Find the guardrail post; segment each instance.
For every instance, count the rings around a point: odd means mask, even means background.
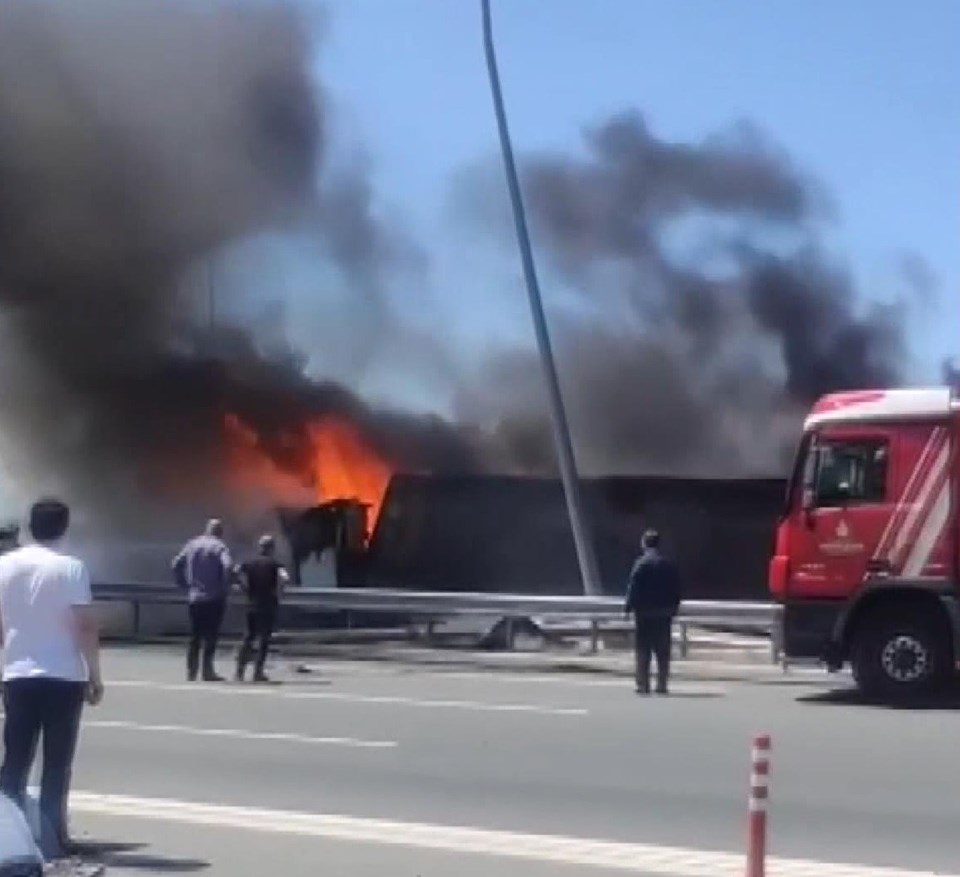
[[[680,621],[680,658],[687,659],[689,652],[689,642],[688,623],[685,621]]]
[[[141,637],[141,604],[139,600],[134,600],[132,604],[133,610],[133,638],[138,641]]]
[[[785,609],[781,606],[776,609],[771,635],[772,639],[775,643],[774,663],[780,662],[782,673],[788,673],[790,668],[789,659],[786,649],[785,620]]]
[[[506,650],[513,651],[515,647],[516,633],[516,628],[514,619],[512,616],[508,616],[503,620],[505,621],[504,630]]]
[[[599,650],[600,630],[600,622],[596,619],[591,619],[590,654],[597,654]]]

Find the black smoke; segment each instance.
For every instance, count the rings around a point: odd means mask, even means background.
[[[7,0],[0,7],[0,431],[4,462],[27,492],[62,491],[103,528],[115,533],[181,534],[188,519],[229,508],[232,498],[223,479],[226,414],[239,415],[277,465],[295,470],[304,453],[309,420],[333,413],[354,423],[373,447],[399,469],[438,472],[551,472],[554,459],[538,364],[528,349],[493,357],[472,376],[445,343],[411,326],[412,294],[399,301],[393,282],[400,273],[428,286],[425,252],[380,215],[366,167],[330,168],[330,110],[312,72],[315,48],[312,31],[290,5],[246,0],[140,2]],[[636,115],[626,115],[588,133],[585,156],[530,156],[524,163],[524,182],[549,296],[559,285],[572,292],[576,306],[550,310],[578,451],[586,471],[720,474],[779,471],[805,405],[820,391],[899,381],[902,342],[894,311],[863,314],[848,274],[817,243],[817,229],[830,208],[818,190],[752,128],[690,146],[658,140]],[[338,268],[358,308],[349,342],[355,376],[390,361],[395,369],[440,372],[458,386],[459,416],[454,421],[374,408],[348,386],[310,376],[307,353],[255,325],[209,320],[205,283],[185,284],[221,253],[268,232],[315,240],[322,259]],[[475,215],[504,184],[498,167],[463,197]],[[504,233],[512,226],[499,200],[486,224]],[[344,330],[335,320],[324,325],[316,344],[332,341]]]
[[[254,330],[209,320],[205,286],[183,281],[224,248],[271,229],[314,235],[330,259],[342,267],[353,290],[374,305],[391,255],[390,242],[373,221],[363,175],[322,177],[329,124],[323,94],[310,73],[316,50],[307,26],[291,5],[233,0],[142,2],[86,0],[82,3],[11,0],[0,7],[0,312],[4,385],[0,406],[6,461],[27,491],[54,490],[64,493],[104,529],[145,533],[182,532],[187,520],[230,503],[223,477],[226,414],[235,414],[256,431],[261,446],[283,466],[303,458],[308,420],[330,413],[351,419],[375,448],[403,468],[473,468],[472,444],[444,422],[371,409],[346,387],[309,379],[303,355],[279,345],[267,352]]]
[[[656,138],[638,113],[628,112],[586,132],[584,155],[534,155],[522,163],[525,198],[534,232],[557,343],[560,369],[581,460],[586,471],[708,475],[775,474],[784,471],[804,412],[815,398],[827,391],[898,385],[904,377],[903,307],[864,307],[848,271],[818,240],[833,211],[826,195],[754,127],[742,123],[729,132],[691,145]],[[546,418],[533,428],[544,399],[536,381],[498,381],[495,397],[483,381],[463,395],[462,410],[492,416],[497,406],[502,410],[501,434],[522,444],[529,459],[548,469],[552,459]],[[493,185],[493,166],[467,174],[457,187],[460,208],[509,243],[510,218]],[[535,373],[534,357],[512,353],[489,362],[488,372]]]

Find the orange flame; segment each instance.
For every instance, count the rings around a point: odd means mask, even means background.
[[[230,462],[229,470],[231,483],[235,488],[262,494],[266,492],[275,500],[287,503],[325,502],[339,499],[360,501],[368,506],[368,531],[372,532],[380,512],[385,492],[392,474],[392,468],[372,447],[354,425],[340,418],[324,417],[310,424],[307,429],[310,446],[308,458],[297,461],[294,467],[281,465],[265,450],[256,431],[235,414],[228,414],[224,419]]]
[[[368,524],[371,532],[381,510],[384,495],[392,473],[391,468],[370,446],[355,427],[346,421],[328,418],[310,424],[309,431],[314,451],[313,468],[319,498],[324,501],[336,499],[356,499],[368,505]]]

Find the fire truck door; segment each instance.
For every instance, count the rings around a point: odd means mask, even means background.
[[[890,431],[829,427],[819,433],[811,444],[805,474],[800,519],[794,533],[793,552],[795,560],[791,589],[808,597],[846,598],[857,588],[867,575],[885,574],[876,563],[875,554],[891,515],[896,479],[893,461],[894,437]]]

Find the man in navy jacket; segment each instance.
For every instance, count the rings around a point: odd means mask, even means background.
[[[659,533],[649,529],[642,538],[642,554],[635,562],[630,574],[625,605],[625,615],[633,614],[635,619],[636,691],[641,694],[650,694],[651,655],[657,658],[657,693],[666,694],[668,690],[672,629],[672,622],[681,602],[681,584],[679,571],[675,563],[661,554]]]

